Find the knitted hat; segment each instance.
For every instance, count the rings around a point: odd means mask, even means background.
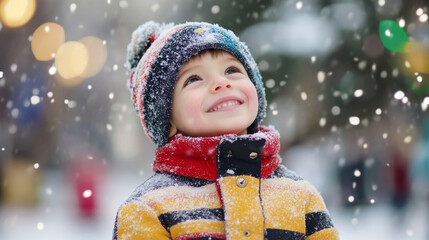
[[[251,127],[255,129],[260,123],[265,115],[266,103],[263,85],[258,68],[246,45],[238,39],[233,32],[216,25],[202,22],[191,22],[179,25],[169,24],[161,24],[151,21],[140,26],[133,32],[131,41],[128,47],[127,61],[126,66],[130,71],[130,77],[127,85],[131,91],[133,104],[139,115],[147,136],[160,148],[168,142],[173,93],[176,80],[179,70],[193,56],[206,49],[221,49],[233,55],[242,63],[257,91],[258,97],[258,114]]]

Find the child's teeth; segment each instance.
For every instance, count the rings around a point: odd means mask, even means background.
[[[214,110],[211,111],[216,111],[224,107],[235,105],[236,105],[240,103],[237,101],[230,101],[223,103],[219,105],[212,109]]]

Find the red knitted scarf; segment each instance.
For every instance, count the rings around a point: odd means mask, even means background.
[[[216,152],[216,148],[221,139],[228,137],[238,137],[234,134],[211,137],[189,137],[178,134],[171,138],[166,145],[156,150],[153,168],[155,172],[159,171],[184,176],[210,180],[214,180],[218,179]],[[245,135],[239,137],[257,138],[262,138],[266,140],[261,157],[262,159],[261,174],[262,179],[268,177],[278,166],[280,162],[280,157],[278,153],[280,145],[279,142],[279,134],[275,129],[270,127],[260,126],[258,132],[253,134]]]

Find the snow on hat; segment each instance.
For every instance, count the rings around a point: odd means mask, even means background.
[[[254,130],[260,123],[265,115],[266,101],[262,80],[258,68],[245,43],[241,42],[233,32],[216,25],[203,22],[190,22],[178,25],[171,24],[162,24],[150,21],[138,27],[132,34],[132,38],[128,48],[126,67],[130,70],[130,77],[127,84],[132,94],[132,99],[134,106],[140,117],[147,136],[160,148],[168,142],[170,127],[170,117],[174,87],[179,70],[193,56],[206,49],[219,49],[231,53],[242,63],[257,91],[258,97],[258,115],[251,126]]]

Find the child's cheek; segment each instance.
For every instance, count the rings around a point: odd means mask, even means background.
[[[251,83],[247,85],[243,89],[244,94],[247,96],[249,102],[249,106],[257,109],[258,107],[258,98],[256,89],[252,83]]]
[[[182,117],[184,117],[188,120],[188,124],[193,125],[198,124],[198,123],[201,119],[201,106],[202,102],[200,97],[197,95],[191,95],[187,97],[185,101],[185,106],[181,106],[187,110],[183,111],[186,115]]]

